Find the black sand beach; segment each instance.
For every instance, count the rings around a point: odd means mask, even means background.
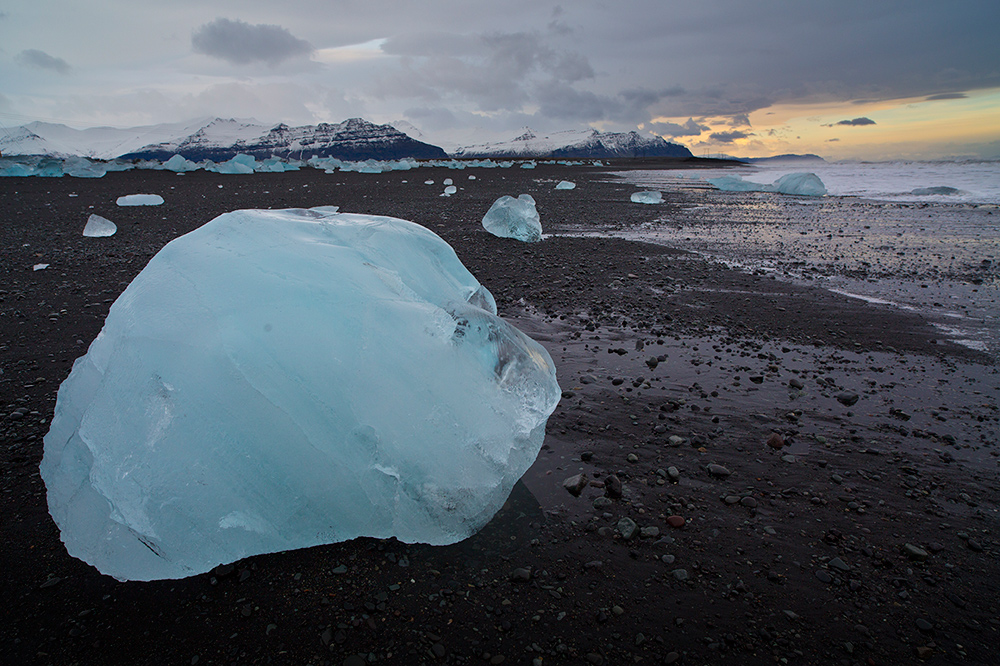
[[[559,235],[635,228],[684,203],[677,196],[656,207],[629,203],[630,184],[608,182],[607,169],[540,165],[535,169],[425,169],[379,174],[300,172],[235,176],[147,171],[111,173],[100,179],[0,178],[0,467],[0,573],[6,598],[0,616],[0,659],[5,664],[956,664],[992,664],[1000,643],[1000,579],[997,471],[1000,381],[992,358],[948,341],[919,315],[716,264],[667,246],[611,238]],[[322,206],[409,219],[439,233],[497,300],[500,313],[546,346],[556,363],[564,398],[549,421],[545,447],[502,511],[480,534],[452,547],[433,547],[370,539],[250,558],[194,578],[150,583],[119,583],[66,554],[47,509],[38,467],[59,384],[99,331],[111,303],[163,244],[232,209]],[[534,195],[547,239],[532,246],[487,234],[479,222],[497,196]],[[80,235],[91,212],[113,220],[119,232],[108,239]],[[135,193],[161,194],[164,205],[118,208],[116,197]],[[564,480],[583,472],[591,482],[577,498],[563,488]],[[454,178],[458,194],[441,198],[444,178]],[[576,190],[553,190],[559,180],[576,181]]]

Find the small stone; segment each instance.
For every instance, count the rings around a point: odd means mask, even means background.
[[[602,666],[604,662],[603,656],[597,653],[590,652],[586,655],[586,659],[588,663],[594,666]]]
[[[782,456],[781,457],[782,461],[786,462],[787,463],[795,463],[796,461],[795,455],[787,454]]]
[[[741,505],[748,508],[756,508],[758,504],[757,500],[755,498],[748,496],[741,498],[740,503]]]
[[[673,466],[667,467],[667,475],[671,480],[677,482],[680,478],[680,473],[677,467]]]
[[[916,651],[918,658],[922,659],[926,659],[930,657],[933,652],[933,648],[926,646],[916,646]]]
[[[782,435],[778,433],[772,433],[768,439],[766,443],[769,447],[776,449],[781,449],[785,445],[785,441]]]
[[[638,529],[637,524],[631,519],[627,517],[623,517],[617,524],[617,528],[622,537],[627,541],[632,539],[635,535]]]
[[[922,562],[926,560],[930,555],[923,549],[907,542],[903,547],[903,553],[912,560]]]
[[[668,438],[668,442],[671,447],[678,447],[682,446],[685,440],[684,438],[676,435],[672,435]]]
[[[603,567],[603,561],[599,560],[593,560],[595,561],[590,561],[584,564],[584,570],[601,570]]]
[[[983,552],[983,546],[976,540],[970,537],[967,541],[967,545],[969,549],[975,552]]]
[[[852,406],[858,402],[859,398],[858,394],[850,392],[844,392],[838,393],[835,397],[837,401],[846,406]]]
[[[587,462],[592,460],[594,455],[592,451],[585,451],[581,453],[581,461]]]
[[[581,473],[572,476],[564,480],[563,486],[569,493],[575,497],[579,497],[582,492],[589,483],[589,480],[586,474]]]
[[[841,558],[837,557],[829,561],[828,564],[831,567],[845,572],[850,570],[850,568]]]
[[[925,632],[929,632],[933,631],[933,624],[924,618],[918,618],[915,620],[915,624],[919,630]]]
[[[675,651],[671,651],[665,655],[663,662],[665,664],[673,664],[677,662],[680,657],[679,653]]]
[[[822,582],[827,584],[831,583],[833,579],[831,575],[825,570],[820,569],[816,571],[816,577]]]
[[[640,536],[643,538],[655,538],[659,536],[660,532],[659,528],[655,526],[648,526],[640,529]]]
[[[718,464],[712,463],[707,466],[707,470],[711,475],[722,478],[725,478],[731,475],[731,473],[727,468],[723,466]]]
[[[593,502],[593,507],[598,510],[607,508],[613,505],[613,503],[611,499],[605,496],[601,496],[596,498]]]
[[[724,502],[728,505],[734,505],[740,502],[740,497],[736,495],[729,495],[724,498]]]
[[[336,575],[342,575],[347,573],[348,569],[346,565],[341,564],[330,571]]]
[[[761,375],[754,375],[749,377],[750,381],[756,384],[762,384],[765,378]]]
[[[686,581],[688,578],[688,572],[684,569],[674,569],[671,573],[676,580],[681,581]]]
[[[530,581],[532,573],[530,568],[515,568],[510,575],[510,579],[513,581],[522,582],[526,582]]]
[[[672,564],[676,561],[676,557],[672,554],[665,554],[660,557],[662,562],[668,565]]]
[[[619,478],[616,475],[612,474],[606,477],[605,482],[605,493],[608,497],[615,498],[620,498],[622,495],[622,484]]]
[[[793,378],[789,380],[789,386],[794,389],[800,390],[804,388],[804,384],[797,378]]]
[[[674,528],[681,528],[685,526],[686,520],[682,516],[676,515],[672,515],[667,517],[666,521],[668,525]]]
[[[637,463],[639,460],[638,456],[634,453],[629,453],[626,458],[628,462],[635,463]]]

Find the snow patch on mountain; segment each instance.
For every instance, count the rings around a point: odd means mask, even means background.
[[[690,151],[681,145],[669,143],[659,136],[644,136],[635,131],[627,132],[603,132],[593,129],[569,130],[547,133],[539,133],[527,127],[521,130],[519,135],[508,141],[465,146],[452,152],[453,157],[532,158],[552,157],[565,158],[691,157]]]

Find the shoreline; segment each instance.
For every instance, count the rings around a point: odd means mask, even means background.
[[[386,664],[587,663],[868,663],[991,663],[998,636],[998,374],[983,355],[946,342],[923,317],[766,276],[729,269],[680,249],[629,240],[559,236],[585,225],[598,231],[635,229],[683,205],[669,196],[661,207],[629,203],[630,184],[601,181],[608,169],[540,165],[535,169],[429,169],[379,174],[300,172],[238,176],[138,171],[111,173],[101,179],[3,179],[2,355],[2,562],[10,598],[0,619],[0,652],[13,663],[360,663],[358,655]],[[165,242],[230,209],[338,205],[342,211],[397,216],[427,226],[449,242],[465,265],[496,297],[500,313],[549,348],[565,397],[549,420],[545,447],[504,508],[483,531],[462,543],[440,548],[368,539],[250,558],[207,574],[177,581],[120,584],[67,555],[48,513],[37,467],[57,387],[99,330],[108,306]],[[493,237],[481,228],[481,217],[498,196],[534,195],[548,240],[530,245]],[[80,236],[90,212],[115,221],[119,233],[107,239]],[[162,207],[118,208],[116,197],[140,192],[162,194]],[[564,491],[562,481],[580,472],[593,481],[578,498]],[[623,496],[602,500],[610,474],[623,483]],[[440,197],[445,177],[461,188],[453,197]],[[562,179],[578,182],[576,190],[553,190]],[[647,532],[629,539],[627,519]],[[779,449],[767,443],[775,433],[785,442]]]

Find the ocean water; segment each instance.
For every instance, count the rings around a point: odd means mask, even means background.
[[[896,162],[888,163],[836,163],[790,164],[692,171],[642,170],[616,172],[610,177],[634,184],[639,189],[660,189],[677,206],[664,206],[664,214],[646,226],[611,233],[686,249],[731,266],[826,288],[839,294],[923,314],[941,333],[942,339],[1000,358],[1000,162]],[[825,197],[799,197],[776,194],[719,192],[705,183],[704,178],[737,174],[747,180],[770,184],[784,174],[805,171],[817,174],[829,190]]]

